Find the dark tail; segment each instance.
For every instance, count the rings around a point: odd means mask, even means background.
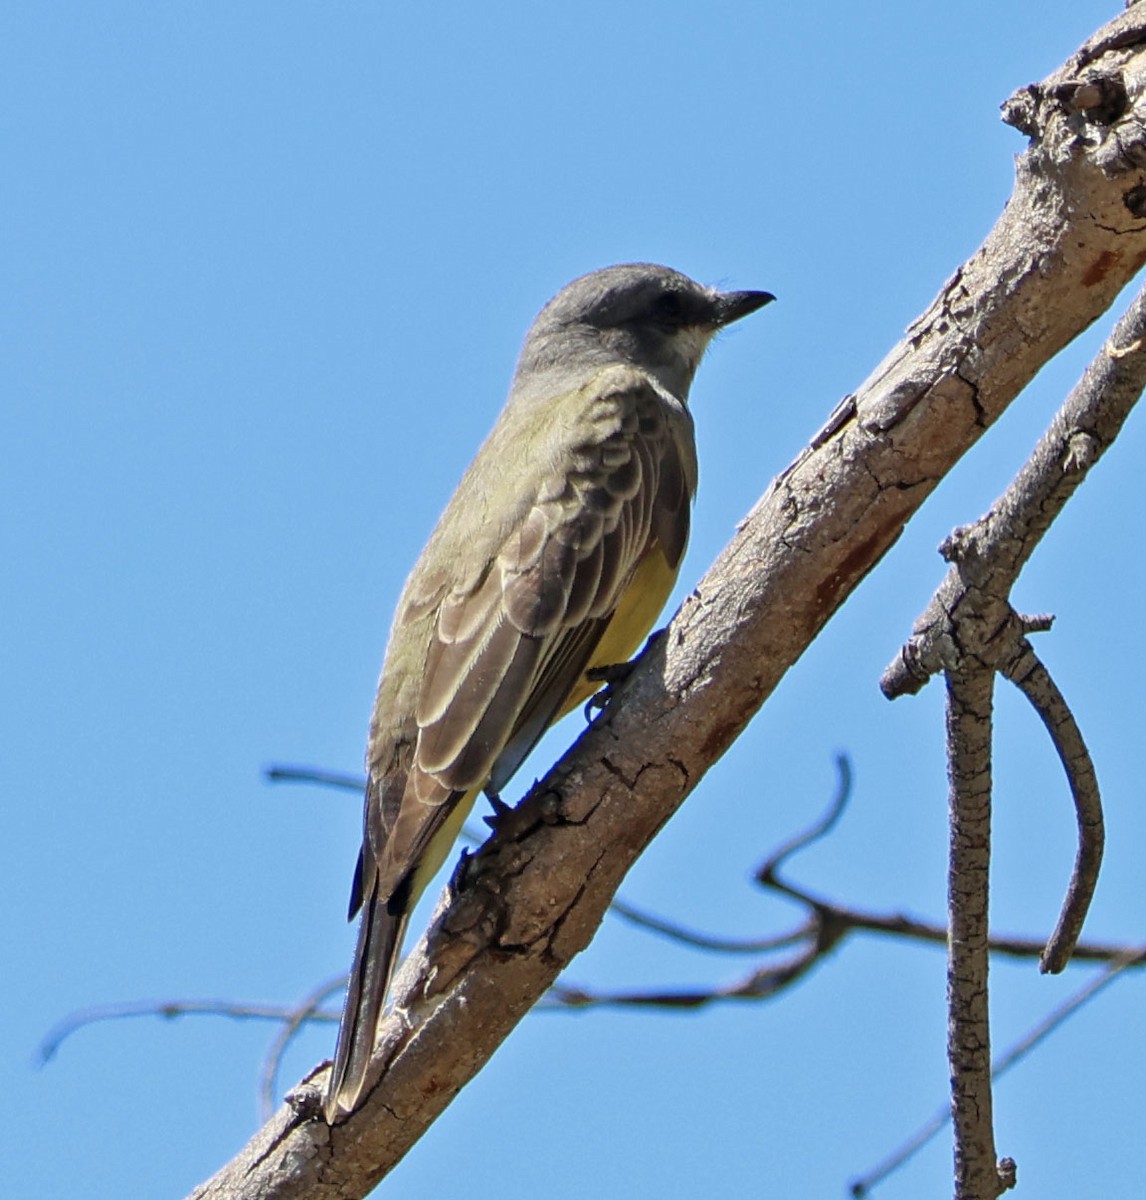
[[[356,951],[349,978],[347,993],[325,1104],[325,1116],[330,1125],[356,1107],[363,1091],[381,1014],[409,916],[406,894],[410,890],[405,884],[387,900],[378,900],[376,875],[363,899]]]

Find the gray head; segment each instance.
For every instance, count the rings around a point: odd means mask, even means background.
[[[716,331],[775,299],[765,291],[719,292],[667,267],[651,264],[623,264],[595,271],[571,282],[543,308],[528,333],[518,364],[514,391],[529,390],[544,382],[546,388],[574,386],[603,365],[625,361],[654,375],[665,388],[684,401],[701,356]]]

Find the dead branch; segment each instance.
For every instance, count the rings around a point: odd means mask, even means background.
[[[1026,635],[1049,627],[1050,617],[1021,617],[1010,605],[1009,594],[1024,564],[1086,475],[1117,436],[1146,383],[1146,292],[1139,294],[1053,420],[1023,469],[987,514],[974,524],[955,531],[944,545],[944,553],[954,563],[905,644],[884,673],[880,686],[889,698],[918,691],[932,674],[958,662],[969,650],[1007,675],[1032,701],[1058,750],[1076,807],[1080,843],[1063,909],[1042,961],[1043,971],[1061,971],[1077,940],[1096,884],[1105,833],[1096,774],[1077,724],[1044,665],[1038,659]]]
[[[1060,973],[1074,954],[1098,879],[1105,839],[1104,822],[1097,776],[1088,751],[1072,712],[1043,664],[1031,654],[1023,656],[1020,662],[1009,666],[1006,673],[1020,688],[1039,714],[1064,765],[1075,805],[1079,839],[1075,862],[1059,919],[1040,959],[1040,972]]]
[[[926,496],[1047,360],[1105,310],[1146,259],[1146,133],[1132,114],[1146,81],[1146,20],[1131,10],[1110,23],[1058,72],[1022,93],[1007,115],[1033,138],[1018,164],[1015,192],[987,242],[953,277],[927,312],[809,448],[767,491],[732,542],[600,718],[455,876],[455,894],[395,981],[398,1003],[376,1048],[377,1083],[359,1110],[333,1129],[322,1122],[311,1099],[322,1078],[310,1078],[228,1167],[194,1193],[198,1198],[363,1196],[387,1174],[591,937],[627,868],[747,723],[835,610],[886,551]],[[1095,75],[1117,80],[1127,101],[1078,108],[1092,99],[1078,84]]]
[[[836,793],[824,813],[769,854],[754,874],[759,884],[807,910],[803,918],[787,931],[749,938],[735,938],[695,929],[617,898],[609,906],[610,915],[691,950],[728,955],[757,955],[798,948],[798,953],[779,965],[758,967],[739,981],[687,992],[659,989],[608,992],[574,983],[557,982],[534,1010],[558,1010],[563,1008],[632,1007],[664,1008],[699,1007],[725,1000],[767,999],[777,995],[852,934],[870,933],[936,945],[947,945],[947,926],[897,913],[879,913],[832,901],[780,876],[780,868],[798,852],[825,838],[837,823],[851,798],[852,772],[849,759],[841,754],[836,760],[839,777]],[[265,1057],[261,1091],[265,1102],[287,1045],[298,1029],[309,1022],[337,1022],[338,1012],[321,1008],[323,1000],[345,985],[344,975],[324,982],[293,1006],[244,1005],[237,1002],[175,1000],[116,1006],[76,1013],[57,1026],[42,1051],[45,1059],[56,1051],[63,1039],[89,1023],[114,1017],[196,1015],[249,1016],[279,1021],[282,1027]],[[1019,958],[1039,958],[1046,939],[994,934],[988,940],[990,953]],[[1120,962],[1137,952],[1131,947],[1108,943],[1080,943],[1071,961]],[[290,769],[297,777],[326,786],[345,787],[362,783],[353,777],[311,768]]]
[[[884,674],[880,684],[888,698],[918,690],[933,672],[947,674],[951,815],[948,1003],[957,1200],[991,1200],[1014,1184],[1015,1164],[995,1162],[989,1058],[987,914],[990,831],[991,704],[995,671],[1004,672],[1031,699],[1051,736],[1066,772],[1075,804],[1080,843],[1062,912],[1041,961],[1042,970],[1062,971],[1077,942],[1097,881],[1105,838],[1100,798],[1094,767],[1073,715],[1025,635],[1049,627],[1048,617],[1024,618],[1012,609],[1008,596],[1023,565],[1085,475],[1117,435],[1146,382],[1146,292],[1139,295],[1063,406],[1024,468],[984,518],[954,532],[941,549],[952,567],[907,642]]]
[[[955,1132],[955,1200],[993,1200],[1004,1191],[995,1150],[990,1065],[990,1033],[987,984],[991,793],[991,751],[994,666],[969,661],[947,673],[947,726],[950,787],[950,828],[948,885],[949,942],[947,990],[948,1016],[948,1057],[951,1074],[952,1109]]]

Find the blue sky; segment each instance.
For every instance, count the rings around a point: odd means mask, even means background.
[[[719,339],[694,387],[702,481],[680,595],[694,584],[752,503],[978,244],[1004,204],[1022,139],[997,118],[1009,92],[1050,72],[1117,7],[1089,2],[878,6],[661,3],[633,5],[9,4],[0,14],[2,355],[0,556],[8,566],[0,647],[3,967],[0,1061],[18,1100],[3,1137],[11,1196],[180,1196],[222,1164],[256,1127],[256,1078],[270,1027],[205,1018],[107,1023],[77,1033],[44,1070],[31,1064],[38,1040],[70,1010],[119,1001],[210,997],[289,1003],[349,964],[353,931],[342,921],[361,817],[356,797],[263,782],[272,761],[357,770],[390,615],[405,573],[502,402],[521,337],[539,306],[570,277],[617,260],[660,260],[713,284],[773,290],[779,302]],[[780,1000],[693,1015],[533,1014],[392,1176],[382,1194],[505,1196],[507,1171],[523,1173],[519,1194],[838,1196],[944,1100],[943,956],[937,951],[873,941],[852,945]],[[748,882],[755,862],[819,812],[834,786],[833,754],[853,756],[856,795],[838,831],[792,865],[794,876],[843,902],[940,917],[944,896],[945,810],[941,688],[887,705],[876,681],[944,571],[934,548],[952,526],[976,518],[1008,482],[1110,321],[1051,365],[944,485],[627,879],[623,896],[692,925],[748,936],[786,927],[794,915]],[[1141,941],[1140,669],[1144,635],[1127,615],[1146,580],[1125,545],[1142,523],[1142,432],[1134,419],[1019,581],[1018,605],[1059,615],[1040,647],[1090,739],[1109,810],[1110,851],[1088,935]],[[998,1088],[999,1150],[1017,1158],[1025,1195],[1077,1197],[1080,1181],[1125,1196],[1140,1180],[1142,982],[1125,978]],[[1052,926],[1074,851],[1068,795],[1037,719],[1000,689],[995,925],[1033,935]],[[611,922],[568,975],[599,987],[693,985],[734,979],[754,964],[687,954]],[[1083,968],[1049,981],[1031,964],[998,964],[992,977],[1000,1049],[1087,978]],[[950,1152],[942,1139],[876,1193],[888,1200],[944,1193]],[[332,1049],[332,1026],[303,1034],[285,1063],[288,1084]],[[548,738],[524,784],[576,734],[573,721]]]

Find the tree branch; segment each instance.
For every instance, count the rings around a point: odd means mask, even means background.
[[[955,530],[942,549],[953,565],[880,683],[888,698],[918,691],[933,673],[959,667],[968,653],[1008,676],[1032,702],[1051,736],[1064,767],[1075,804],[1079,835],[1078,851],[1060,918],[1042,957],[1042,971],[1062,971],[1078,939],[1096,885],[1104,844],[1104,826],[1097,778],[1082,735],[1066,703],[1027,639],[1027,633],[1049,629],[1050,617],[1021,617],[1010,605],[1009,594],[1024,564],[1086,475],[1117,436],[1146,384],[1146,289],[1139,294],[1065,402],[1021,471],[988,513],[972,525]]]
[[[824,814],[771,852],[754,874],[760,884],[808,910],[803,919],[787,931],[749,938],[736,938],[697,930],[615,898],[608,908],[611,915],[690,950],[723,955],[754,955],[799,950],[780,966],[758,967],[738,982],[685,992],[670,989],[608,992],[559,980],[533,1010],[602,1007],[640,1007],[673,1009],[702,1006],[719,1001],[771,999],[854,933],[870,933],[939,945],[947,944],[947,926],[897,913],[872,912],[830,900],[780,877],[780,867],[797,853],[829,834],[841,816],[851,794],[852,776],[849,758],[840,754],[836,759],[839,778],[836,794]],[[265,1057],[260,1089],[267,1113],[283,1053],[298,1029],[309,1022],[337,1022],[339,1012],[320,1007],[328,996],[345,987],[345,976],[338,976],[311,990],[299,1003],[289,1007],[167,999],[150,1004],[133,1003],[78,1012],[55,1027],[40,1049],[43,1062],[54,1054],[63,1040],[87,1024],[113,1017],[201,1015],[234,1017],[247,1015],[277,1021],[281,1027]],[[991,953],[1021,958],[1039,958],[1047,939],[992,935],[987,943]],[[1071,961],[1121,962],[1140,953],[1134,948],[1112,943],[1079,943]],[[343,788],[352,777],[308,768],[291,769],[291,777]]]
[[[1014,1163],[1008,1160],[996,1168],[991,1113],[987,995],[987,877],[990,849],[990,715],[994,673],[1001,670],[1027,695],[1044,721],[1066,770],[1076,808],[1080,842],[1061,917],[1040,961],[1042,971],[1062,971],[1079,937],[1097,881],[1105,837],[1098,781],[1082,736],[1066,703],[1025,635],[1049,627],[1049,617],[1021,618],[1010,605],[1009,594],[1022,567],[1092,465],[1116,437],[1146,383],[1146,291],[1136,299],[1066,402],[1020,473],[987,515],[973,525],[957,529],[941,548],[953,566],[880,683],[888,698],[917,691],[934,672],[947,673],[952,815],[949,875],[949,1053],[952,1075],[957,1200],[991,1200],[1014,1183]]]
[[[395,981],[398,1007],[383,1028],[375,1066],[381,1077],[359,1110],[333,1129],[320,1120],[314,1100],[321,1077],[308,1080],[229,1166],[195,1192],[196,1197],[362,1197],[389,1172],[593,934],[616,887],[636,857],[740,732],[835,610],[888,549],[922,501],[1045,362],[1105,310],[1146,258],[1146,133],[1124,106],[1081,109],[1057,91],[1084,70],[1117,78],[1133,102],[1146,81],[1146,21],[1130,9],[1042,85],[1024,91],[1017,109],[1033,143],[1019,161],[1014,194],[995,229],[854,397],[845,403],[805,453],[773,483],[723,554],[604,713],[455,876],[456,894]]]
[[[991,748],[994,665],[968,661],[947,675],[947,722],[950,798],[948,982],[948,1048],[955,1133],[955,1200],[994,1200],[1003,1191],[996,1159],[990,1069],[990,1034],[988,1000],[988,934],[991,797]]]
[[[1024,656],[1024,662],[1009,667],[1007,674],[1020,688],[1039,714],[1052,739],[1065,768],[1075,805],[1079,837],[1075,862],[1059,919],[1040,959],[1040,970],[1045,973],[1061,973],[1076,951],[1083,924],[1096,888],[1105,843],[1105,828],[1097,777],[1088,751],[1072,712],[1044,665],[1031,653]]]

